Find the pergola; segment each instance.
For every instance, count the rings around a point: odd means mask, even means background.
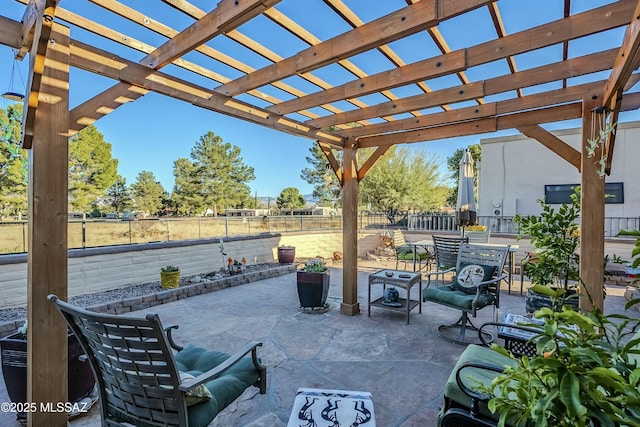
[[[501,18],[501,8],[525,7],[519,0],[394,0],[357,2],[345,0],[223,0],[204,11],[185,0],[127,2],[142,7],[164,8],[174,14],[176,22],[191,21],[180,31],[116,0],[61,1],[57,0],[15,0],[26,5],[21,22],[0,15],[0,44],[16,49],[18,59],[29,57],[30,66],[23,122],[23,146],[30,150],[28,285],[29,357],[28,402],[65,402],[66,390],[66,325],[45,297],[51,293],[67,299],[67,187],[68,137],[107,114],[153,91],[215,112],[317,141],[343,188],[343,245],[344,271],[342,314],[357,315],[357,214],[358,184],[380,157],[394,145],[514,129],[540,142],[581,172],[582,211],[580,275],[596,306],[602,308],[602,289],[604,245],[604,180],[596,174],[596,160],[584,154],[595,125],[605,122],[616,124],[619,112],[640,107],[640,93],[629,92],[637,81],[640,1],[622,0],[591,8],[576,0],[546,1],[558,9],[559,15],[508,34],[509,22]],[[69,108],[70,66],[113,79],[116,84],[73,108]],[[578,39],[597,36],[624,27],[624,40],[612,49],[575,55],[572,48]],[[539,125],[545,123],[582,118],[582,151],[576,150]],[[320,40],[292,16],[305,16],[308,9],[322,8],[331,35]],[[259,59],[257,67],[213,48],[210,42],[222,38]],[[560,52],[557,58],[519,72],[517,59],[529,53],[552,57],[548,49]],[[67,425],[66,414],[31,413],[29,425]],[[167,39],[155,47],[132,37],[126,30],[134,27]],[[606,154],[606,171],[611,171],[615,136],[612,131],[595,155]],[[468,44],[451,49],[446,33],[471,34]],[[357,65],[365,55],[380,67],[368,74]],[[118,16],[123,28],[108,27],[99,22],[106,15]],[[356,160],[357,150],[366,146],[375,150],[361,165]],[[424,52],[419,60],[405,63],[400,52]],[[243,31],[251,26],[268,28],[253,39]],[[279,47],[269,47],[274,29],[278,30]],[[491,28],[490,38],[480,30]]]

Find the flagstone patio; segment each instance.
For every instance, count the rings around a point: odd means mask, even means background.
[[[342,270],[338,263],[331,267],[330,310],[322,315],[300,312],[293,273],[241,285],[137,311],[132,315],[141,316],[149,312],[159,313],[164,325],[175,324],[181,325],[175,335],[179,343],[195,342],[201,346],[232,352],[248,341],[258,340],[264,343],[259,352],[269,371],[267,395],[259,395],[256,388],[249,390],[215,419],[211,426],[257,426],[271,427],[286,426],[297,389],[301,387],[370,391],[373,397],[377,425],[387,427],[433,426],[442,400],[442,389],[448,375],[464,347],[446,342],[434,335],[438,324],[455,322],[460,313],[439,305],[426,303],[421,314],[416,310],[411,312],[410,324],[406,325],[405,314],[372,308],[371,317],[367,317],[367,275],[381,268],[393,268],[394,262],[362,261],[359,266],[358,285],[361,315],[351,317],[340,313]],[[500,318],[504,312],[524,313],[524,297],[515,292],[509,295],[504,287],[501,297]],[[623,287],[613,286],[607,289],[606,312],[620,311],[624,308]],[[71,425],[75,427],[91,427],[100,425],[98,404],[89,413],[73,420]],[[0,426],[19,425],[12,413],[0,413]],[[491,308],[480,311],[477,324],[491,319]],[[0,402],[8,401],[3,381],[0,385]]]

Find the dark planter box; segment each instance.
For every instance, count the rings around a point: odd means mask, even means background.
[[[550,296],[533,292],[530,288],[525,296],[526,313],[532,313],[541,308],[546,307],[559,311],[563,305],[569,305],[573,307],[573,309],[577,311],[579,307],[579,298],[572,296],[571,298],[559,299],[556,300],[556,307],[554,308],[552,303],[552,299]],[[568,295],[575,295],[576,291],[572,289],[568,290]]]
[[[17,403],[27,402],[27,341],[21,338],[21,334],[17,333],[0,339],[0,351],[3,375],[8,395],[12,402]],[[94,375],[88,360],[79,360],[85,353],[74,334],[68,334],[68,390],[69,402],[77,402],[90,394],[94,388],[95,382]],[[26,413],[17,413],[19,419],[26,418]]]
[[[301,271],[297,271],[297,286],[299,299],[301,307],[308,308],[325,307],[330,281],[330,277],[329,270],[322,273],[313,273]]]

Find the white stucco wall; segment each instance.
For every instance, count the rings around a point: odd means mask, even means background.
[[[503,216],[539,214],[541,210],[536,200],[544,197],[544,186],[556,184],[580,184],[580,174],[577,169],[535,140],[522,135],[481,139],[482,157],[478,186],[479,198],[479,215],[493,215],[493,201],[502,201]],[[624,182],[624,204],[606,204],[605,217],[640,217],[640,122],[628,122],[619,124],[617,130],[611,175],[606,177],[606,182]],[[570,129],[552,132],[559,138],[580,151],[581,137],[581,129]]]

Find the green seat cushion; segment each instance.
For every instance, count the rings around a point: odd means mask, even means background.
[[[258,381],[259,373],[255,368],[250,357],[245,357],[232,367],[222,373],[219,377],[205,383],[204,384],[212,396],[209,400],[188,407],[189,427],[202,426],[208,426],[218,413],[240,396],[244,390]],[[182,350],[175,354],[175,360],[179,371],[188,373],[196,377],[201,374],[219,365],[231,356],[225,353],[206,350],[193,345],[189,345]]]
[[[430,301],[447,305],[457,307],[463,310],[472,311],[472,303],[475,297],[475,292],[472,294],[467,291],[462,291],[458,289],[453,285],[447,285],[449,286],[435,287],[431,287],[423,289],[423,301]],[[487,293],[479,296],[476,308],[480,308],[494,303],[495,297],[493,294]]]
[[[516,361],[489,348],[480,345],[470,344],[463,352],[460,357],[450,375],[445,385],[444,396],[449,399],[466,408],[470,408],[472,403],[471,398],[461,391],[456,381],[456,373],[459,367],[466,362],[473,362],[499,366],[504,367],[516,365]],[[492,371],[475,368],[467,368],[462,371],[461,379],[468,388],[474,389],[478,381],[488,386],[499,373]],[[485,404],[480,404],[480,411],[483,415],[498,419],[488,409]]]

